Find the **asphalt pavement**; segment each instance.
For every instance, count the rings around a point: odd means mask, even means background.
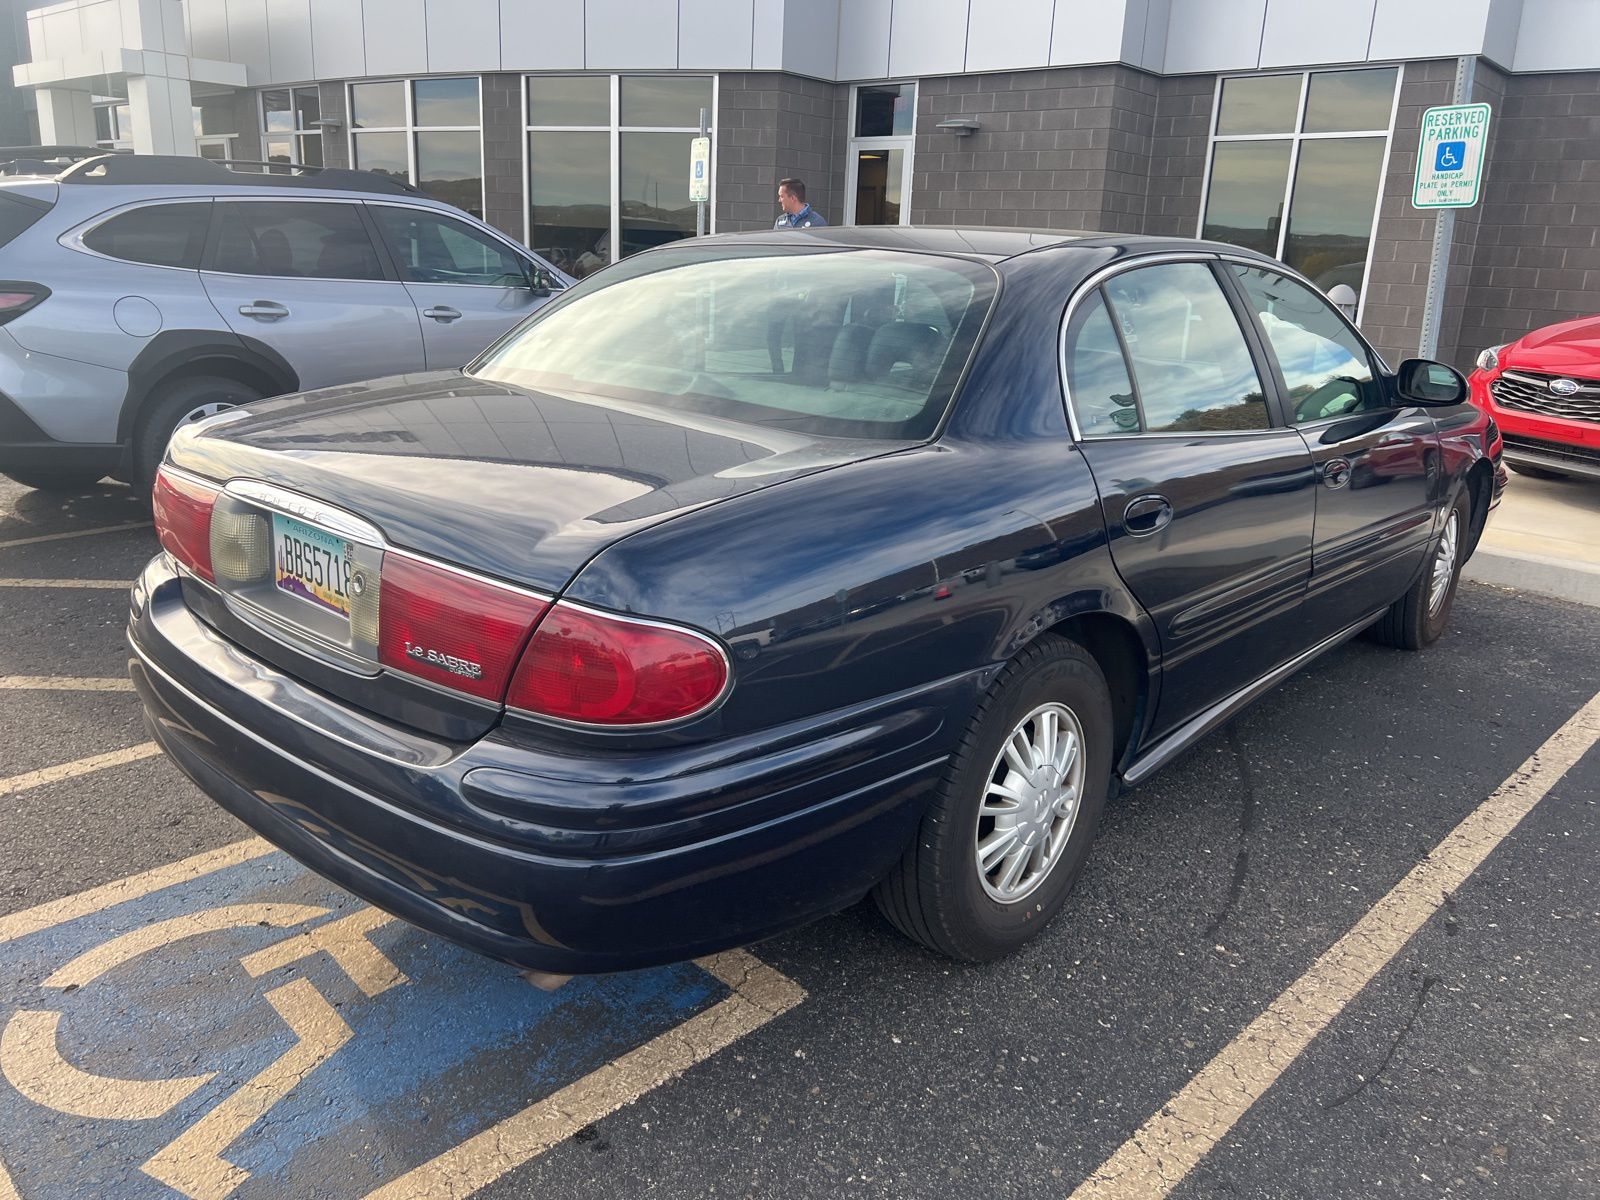
[[[125,585],[157,546],[132,496],[111,484],[67,503],[0,483],[0,1121],[0,1200],[90,1196],[836,1197],[841,1196],[1312,1198],[1490,1196],[1552,1200],[1600,1195],[1600,749],[1595,748],[1600,632],[1594,609],[1522,591],[1465,582],[1444,640],[1414,656],[1355,641],[1326,656],[1108,810],[1095,856],[1060,919],[1019,956],[981,968],[951,965],[901,940],[868,904],[716,962],[572,983],[552,993],[369,911],[263,846],[155,755],[125,680]],[[1161,1186],[1118,1184],[1107,1165],[1145,1157]],[[1409,912],[1413,924],[1375,950]]]

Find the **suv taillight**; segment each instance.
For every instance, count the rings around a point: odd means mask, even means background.
[[[673,626],[604,614],[559,601],[538,625],[511,682],[505,703],[512,708],[573,722],[617,726],[656,724],[683,719],[704,711],[720,697],[729,682],[729,662],[718,644],[706,635]]]
[[[210,531],[213,508],[220,490],[199,479],[178,473],[164,465],[157,470],[152,493],[152,504],[154,521],[161,544],[173,557],[197,575],[209,581],[214,581],[210,542]]]
[[[37,306],[51,294],[50,289],[38,284],[13,281],[0,281],[0,326]]]

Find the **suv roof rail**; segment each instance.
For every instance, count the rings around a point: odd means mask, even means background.
[[[75,163],[55,177],[61,184],[191,184],[221,186],[248,184],[293,188],[337,189],[391,194],[417,194],[420,190],[398,180],[369,171],[238,160],[209,160],[191,156],[104,154]],[[235,170],[237,166],[258,167],[266,170]]]

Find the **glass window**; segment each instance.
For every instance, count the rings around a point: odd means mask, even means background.
[[[701,107],[710,110],[712,89],[710,78],[680,77],[622,76],[619,82],[620,124],[624,126],[645,127],[699,127]]]
[[[267,90],[261,94],[266,132],[290,131],[295,128],[294,114],[291,105],[291,92],[287,89]]]
[[[913,133],[916,99],[916,83],[891,84],[863,85],[857,89],[857,101],[855,137],[903,136]]]
[[[417,186],[425,192],[482,218],[483,178],[479,133],[475,130],[455,132],[417,132],[416,139]]]
[[[228,202],[221,205],[219,237],[212,269],[227,273],[283,277],[303,277],[355,280],[378,280],[384,278],[379,259],[355,204],[304,202]]]
[[[352,127],[401,128],[407,126],[404,85],[401,80],[351,85]]]
[[[501,242],[465,224],[434,213],[390,205],[370,205],[369,210],[377,220],[401,268],[403,278],[413,282],[444,283],[502,286],[522,286],[527,282],[530,267]]]
[[[1132,270],[1113,277],[1103,288],[1127,348],[1146,432],[1201,432],[1266,429],[1270,424],[1264,391],[1240,326],[1210,268],[1200,263],[1174,263]]]
[[[322,141],[321,135],[301,135],[299,139],[299,162],[304,165],[313,166],[323,166]]]
[[[527,78],[528,100],[528,118],[530,126],[595,126],[608,127],[611,123],[610,76],[536,76]]]
[[[210,204],[202,203],[152,205],[134,209],[112,217],[84,235],[82,244],[96,252],[127,261],[163,266],[193,268],[198,266],[207,229]]]
[[[1231,267],[1242,284],[1252,308],[1256,311],[1284,380],[1296,420],[1301,422],[1384,406],[1386,402],[1366,347],[1323,297],[1294,280],[1267,270],[1236,264]]]
[[[1305,132],[1331,132],[1385,130],[1389,127],[1394,95],[1396,72],[1390,69],[1317,72],[1311,75],[1305,115]]]
[[[1224,80],[1220,97],[1216,132],[1220,135],[1294,132],[1296,126],[1303,76],[1297,73],[1285,75],[1231,77]]]
[[[1384,147],[1382,138],[1310,139],[1301,145],[1290,209],[1290,222],[1281,259],[1313,280],[1324,292],[1342,282],[1360,293],[1375,212]]]
[[[611,261],[610,242],[611,187],[610,178],[610,134],[606,132],[534,131],[529,134],[530,195],[530,246],[542,257],[576,278],[588,275]]]
[[[1202,237],[1225,241],[1275,256],[1278,250],[1284,196],[1293,142],[1271,141],[1217,142],[1214,149]]]
[[[433,126],[479,126],[479,99],[477,78],[417,79],[414,84],[414,122],[418,127]]]
[[[320,100],[318,88],[314,87],[295,88],[293,94],[295,128],[303,131],[317,128],[316,122],[320,119]]]
[[[202,99],[194,106],[196,117],[196,134],[201,135],[225,135],[239,133],[235,123],[236,117],[236,109],[232,100]]]
[[[409,182],[410,172],[405,134],[396,132],[357,133],[353,140],[354,165],[357,169],[372,170],[403,182]]]
[[[604,274],[593,289],[541,310],[473,373],[519,386],[580,392],[602,405],[610,398],[627,402],[631,410],[656,406],[754,426],[840,437],[920,441],[938,425],[994,293],[994,271],[984,265],[953,259],[879,251],[810,253],[757,246],[735,250],[689,245],[626,261]],[[913,297],[916,320],[898,317],[894,300]]]
[[[98,142],[107,142],[115,140],[112,109],[108,106],[99,106],[94,109],[94,116],[96,128],[96,137]]]
[[[273,163],[290,164],[293,160],[293,140],[288,138],[268,140],[265,145],[266,155],[266,161]]]
[[[874,149],[857,151],[856,203],[854,220],[856,224],[900,224],[902,211],[902,187],[905,151],[901,149]]]
[[[687,167],[692,136],[685,133],[625,132],[620,135],[620,213],[623,256],[693,235],[696,223],[695,205],[690,204]]]
[[[1074,311],[1068,330],[1066,345],[1066,363],[1069,393],[1079,429],[1086,436],[1107,436],[1139,431],[1140,421],[1135,394],[1120,344],[1098,289],[1084,300]]]

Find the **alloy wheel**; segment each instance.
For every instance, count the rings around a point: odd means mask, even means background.
[[[1459,516],[1453,510],[1448,517],[1437,548],[1432,570],[1428,603],[1430,619],[1439,615],[1449,594],[1455,571],[1459,547]]]
[[[1039,706],[1017,722],[994,761],[978,811],[975,844],[975,862],[982,886],[990,898],[1002,904],[1015,904],[1035,892],[1056,865],[1070,837],[1081,806],[1086,767],[1082,724],[1070,708],[1054,702]]]

